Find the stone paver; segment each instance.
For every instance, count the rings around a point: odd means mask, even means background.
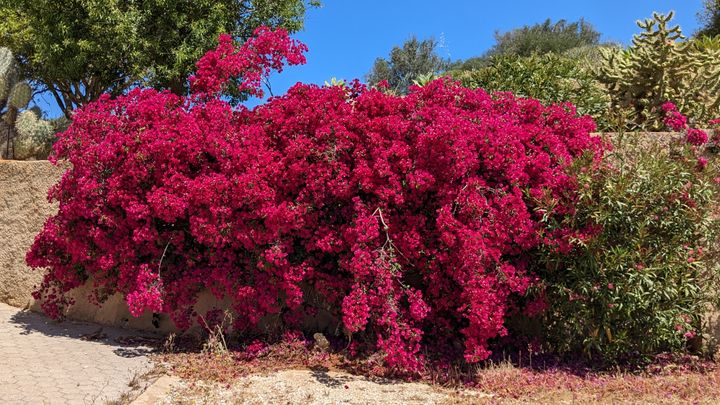
[[[122,337],[131,336],[132,332],[106,327],[102,328],[100,339],[89,339],[100,327],[94,324],[71,322],[58,323],[36,313],[25,311],[0,303],[0,404],[102,404],[119,399],[123,393],[130,391],[129,383],[150,370],[153,366],[146,356],[152,350],[146,346],[121,344]]]

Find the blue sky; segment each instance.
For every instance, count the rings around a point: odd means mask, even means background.
[[[667,12],[673,9],[676,13],[675,21],[687,35],[698,29],[696,14],[702,7],[702,0],[653,1],[649,0],[559,1],[514,0],[494,1],[447,0],[443,2],[427,0],[401,1],[386,0],[382,1],[323,0],[323,7],[309,11],[304,30],[295,36],[309,46],[308,63],[304,66],[288,68],[281,75],[273,75],[271,79],[273,94],[280,95],[296,82],[321,83],[333,77],[345,79],[362,78],[370,70],[375,59],[387,55],[393,46],[401,44],[413,34],[421,39],[433,37],[442,44],[440,55],[455,60],[480,55],[494,44],[493,34],[496,30],[505,31],[521,26],[541,22],[547,18],[574,21],[583,17],[603,34],[602,40],[628,44],[638,29],[634,21],[650,17],[653,11]],[[52,117],[60,114],[50,97],[46,96],[35,101]]]

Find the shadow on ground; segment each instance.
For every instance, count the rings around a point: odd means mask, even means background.
[[[344,385],[354,379],[349,376],[345,376],[333,377],[328,374],[329,369],[325,367],[311,367],[311,375],[315,380],[329,388],[337,388]]]
[[[346,374],[332,373],[336,375],[330,375],[329,368],[322,366],[316,366],[314,367],[310,367],[310,375],[318,382],[329,388],[338,388],[344,386],[349,383],[359,379],[379,385],[396,385],[406,383],[402,380],[395,380],[384,378],[369,378],[363,375],[347,374],[348,371],[341,371]]]
[[[161,336],[138,331],[115,328],[89,323],[73,321],[55,321],[43,315],[27,310],[14,313],[9,319],[9,323],[23,330],[19,334],[26,335],[37,333],[52,337],[61,337],[95,342],[112,346],[121,346],[112,351],[118,356],[129,358],[143,356],[154,353],[163,340]]]

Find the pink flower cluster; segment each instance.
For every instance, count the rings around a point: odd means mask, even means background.
[[[689,128],[686,133],[686,142],[691,145],[696,146],[701,146],[706,144],[709,139],[708,134],[704,131],[699,129],[693,128]]]
[[[300,64],[304,46],[291,41],[284,32],[262,31],[239,49],[226,37],[200,61],[192,83],[195,94],[187,98],[148,89],[136,89],[114,100],[106,96],[76,112],[72,125],[57,141],[55,159],[68,159],[72,166],[49,196],[59,203],[59,213],[48,220],[26,258],[31,267],[50,269],[36,295],[50,314],[58,315],[65,293],[92,278],[97,302],[114,292],[124,293],[134,316],[145,310],[168,312],[179,327],[188,327],[197,316],[192,307],[203,289],[232,302],[238,329],[254,328],[268,314],[279,318],[289,327],[299,327],[303,319],[324,310],[341,320],[354,341],[382,352],[387,365],[417,371],[428,348],[454,348],[461,339],[465,358],[472,363],[489,357],[488,340],[507,334],[503,323],[515,297],[523,295],[533,279],[525,268],[530,252],[544,244],[562,249],[576,236],[570,229],[547,229],[547,219],[573,214],[578,182],[568,169],[579,156],[601,157],[602,147],[590,118],[577,116],[572,105],[542,106],[538,101],[468,89],[441,78],[400,98],[355,82],[346,87],[297,84],[287,93],[253,109],[233,108],[221,98],[221,90],[233,75],[246,75],[241,88],[258,90],[260,78],[285,60]]]
[[[694,338],[697,334],[692,328],[691,322],[691,318],[687,315],[683,315],[681,318],[682,322],[675,325],[675,330],[681,334],[682,334],[684,338],[689,340]]]
[[[665,114],[664,124],[669,128],[674,131],[678,132],[683,130],[687,128],[687,118],[683,114],[678,111],[677,107],[674,103],[670,101],[666,101],[661,107]]]
[[[670,101],[666,101],[661,107],[666,115],[664,122],[668,128],[674,131],[686,131],[686,143],[693,146],[702,146],[708,143],[709,137],[705,131],[695,128],[690,128],[687,123],[687,117],[680,113],[674,103]],[[713,125],[714,121],[713,119],[708,124]],[[701,161],[698,165],[704,167]]]
[[[189,78],[191,88],[196,95],[204,94],[211,97],[220,93],[232,77],[243,77],[238,89],[260,97],[264,96],[261,90],[262,78],[267,76],[273,70],[281,72],[286,61],[289,65],[300,65],[306,62],[304,54],[307,50],[306,45],[290,38],[285,30],[281,29],[274,31],[262,26],[254,32],[254,37],[250,38],[241,48],[236,47],[233,39],[230,35],[224,34],[219,37],[219,44],[217,48],[206,53],[196,65],[197,69],[196,74]]]

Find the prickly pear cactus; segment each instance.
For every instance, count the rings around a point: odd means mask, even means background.
[[[606,86],[611,97],[613,114],[625,116],[629,129],[662,130],[662,113],[661,105],[668,100],[675,102],[683,113],[695,120],[694,125],[700,125],[720,114],[720,46],[685,39],[679,26],[668,26],[674,15],[671,12],[667,15],[654,13],[652,19],[638,21],[638,25],[643,31],[634,37],[632,46],[625,50],[609,49],[603,50],[602,61],[597,73],[599,81]],[[705,42],[720,41],[720,39],[711,40],[705,39]]]
[[[32,89],[28,83],[18,80],[17,70],[13,56],[9,49],[0,47],[0,142],[0,158],[19,159],[46,158],[49,152],[55,137],[55,127],[51,122],[41,119],[40,109],[28,109],[28,105],[32,98]]]

